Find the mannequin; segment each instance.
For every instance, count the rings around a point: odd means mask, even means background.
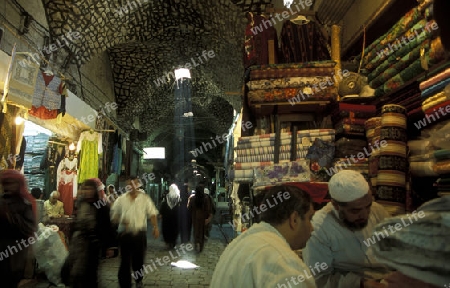
[[[69,155],[66,156],[60,163],[58,167],[57,175],[58,187],[58,191],[61,196],[61,200],[64,205],[65,215],[72,215],[73,213],[74,199],[77,194],[77,159],[74,151],[69,151]]]

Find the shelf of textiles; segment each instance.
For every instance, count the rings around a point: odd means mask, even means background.
[[[279,154],[275,155],[277,150],[275,146],[276,138],[276,134],[274,133],[239,138],[237,145],[234,149],[237,156],[234,165],[229,168],[228,175],[230,180],[239,183],[246,183],[253,182],[253,186],[262,186],[273,185],[277,183],[294,182],[328,182],[329,176],[326,172],[331,165],[331,162],[334,157],[334,149],[335,131],[332,129],[315,129],[313,130],[303,130],[297,131],[295,142],[292,137],[293,132],[280,133],[279,146]],[[291,161],[293,151],[296,155],[295,160]],[[292,143],[296,142],[295,149],[292,149]],[[275,163],[277,157],[279,161]]]
[[[313,111],[318,106],[322,106],[337,99],[338,93],[333,76],[335,72],[335,68],[336,62],[328,60],[321,61],[287,64],[279,64],[257,65],[249,67],[249,76],[246,85],[247,89],[246,96],[246,100],[249,106],[256,110],[261,109],[265,106],[292,106],[290,111],[299,111],[296,109],[308,109],[298,104],[311,105],[309,111]]]
[[[385,97],[382,99],[390,99],[389,94],[424,74],[432,68],[440,65],[445,59],[445,50],[442,44],[441,39],[438,35],[438,28],[437,23],[433,20],[432,1],[425,1],[408,12],[387,32],[365,48],[364,58],[362,59],[363,67],[368,73],[368,81],[371,88],[375,89],[375,97]],[[398,39],[409,39],[406,41],[402,40],[402,42]]]

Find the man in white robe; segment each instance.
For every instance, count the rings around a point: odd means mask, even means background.
[[[380,282],[386,274],[390,272],[387,267],[377,262],[370,247],[371,243],[367,239],[372,237],[374,226],[386,218],[390,216],[381,205],[372,201],[372,195],[367,182],[359,172],[348,170],[343,170],[332,176],[328,184],[332,201],[315,213],[312,222],[314,230],[302,253],[306,265],[312,265],[317,262],[325,262],[329,268],[321,271],[316,276],[316,283],[318,288],[339,288],[384,287]]]
[[[312,229],[310,220],[314,212],[311,204],[311,197],[305,192],[295,187],[275,186],[265,195],[261,205],[254,207],[253,211],[257,214],[261,214],[262,222],[255,224],[231,242],[222,254],[215,268],[210,287],[230,288],[243,287],[268,287],[287,288],[291,287],[312,288],[316,287],[313,275],[318,270],[327,268],[317,263],[315,267],[309,269],[294,251],[303,247],[310,236]]]

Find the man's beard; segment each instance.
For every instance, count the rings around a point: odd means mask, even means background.
[[[345,216],[342,211],[339,211],[339,217],[346,227],[347,226],[350,230],[354,231],[358,231],[363,229],[367,226],[368,222],[368,220],[365,221],[360,223],[351,222],[346,219]]]

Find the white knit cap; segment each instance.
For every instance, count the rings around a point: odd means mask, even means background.
[[[328,183],[329,192],[331,196],[331,198],[339,202],[350,202],[363,197],[368,194],[369,188],[368,182],[365,179],[362,174],[356,171],[350,170],[342,170],[332,176]]]

